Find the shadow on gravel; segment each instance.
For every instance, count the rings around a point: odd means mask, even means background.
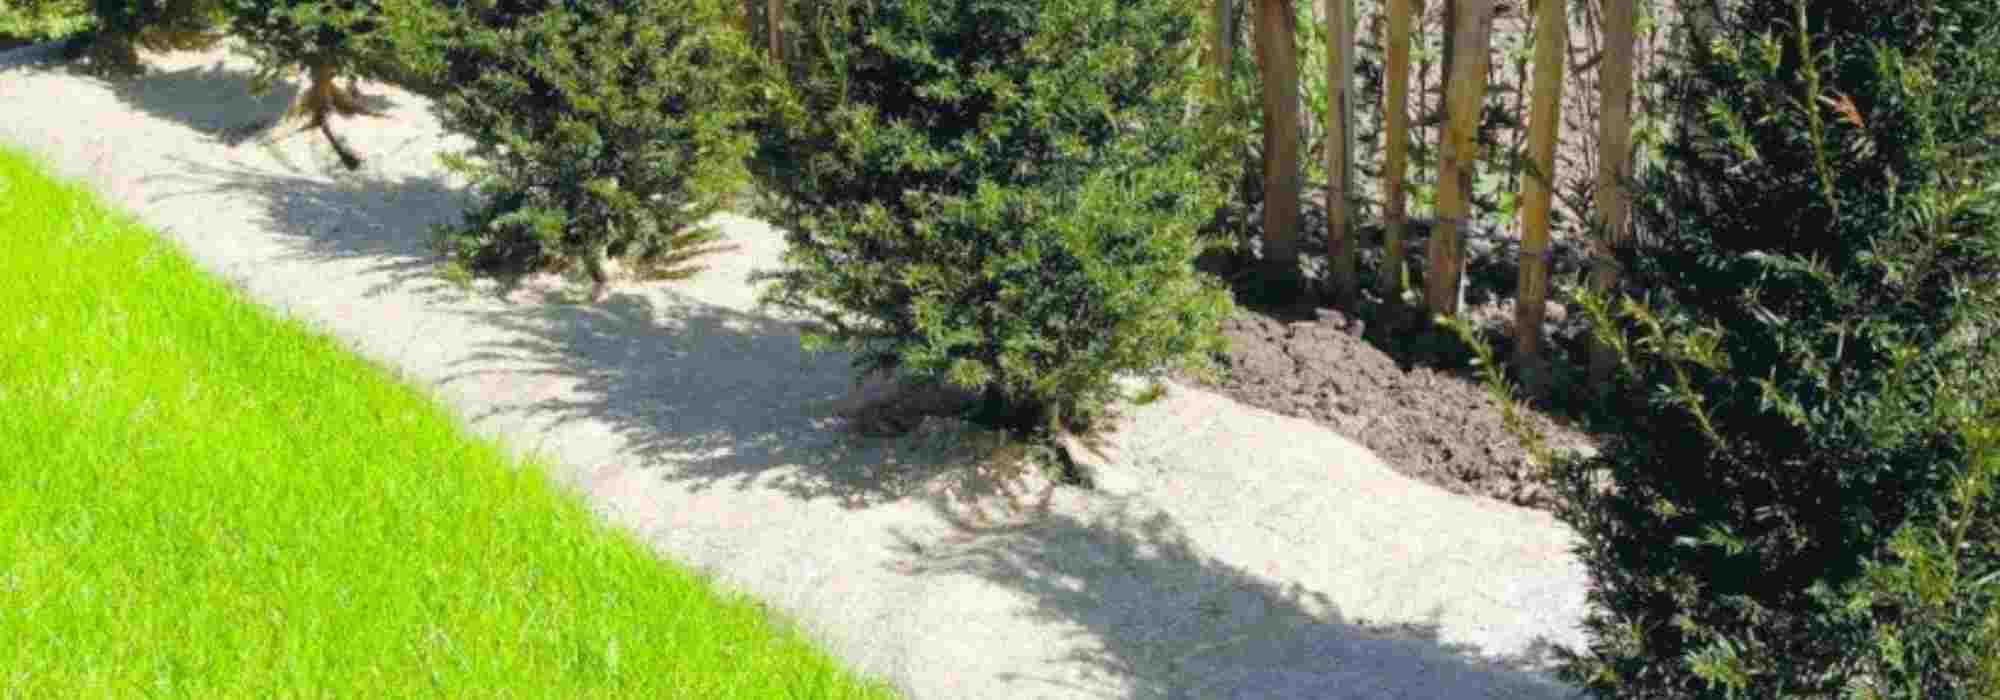
[[[150,66],[144,76],[135,78],[107,78],[87,75],[73,65],[68,69],[79,78],[98,82],[111,88],[120,101],[148,115],[178,124],[233,147],[252,139],[268,135],[280,138],[292,136],[302,122],[293,120],[274,132],[268,129],[282,117],[302,90],[302,78],[295,72],[273,83],[264,95],[252,95],[255,72],[216,61],[206,65],[168,70]],[[362,92],[362,105],[371,110],[382,111],[394,106],[394,102],[381,94]]]
[[[516,340],[482,347],[455,378],[495,372],[533,381],[571,382],[570,397],[535,401],[523,407],[563,422],[588,419],[604,423],[665,478],[700,488],[778,488],[803,501],[830,498],[849,508],[865,508],[905,498],[927,500],[949,528],[943,542],[903,538],[895,561],[904,574],[976,576],[1033,601],[1020,614],[1075,633],[1075,651],[1054,659],[1055,665],[1123,679],[1133,700],[1161,698],[1567,698],[1570,690],[1533,671],[1553,660],[1545,642],[1514,658],[1485,659],[1477,648],[1442,642],[1437,623],[1384,627],[1346,618],[1319,592],[1285,587],[1242,567],[1204,555],[1165,514],[1131,515],[1138,510],[1120,502],[1112,515],[1091,519],[1032,505],[1027,525],[991,525],[976,512],[996,506],[989,494],[1020,494],[1008,475],[965,464],[939,464],[923,451],[898,452],[911,438],[863,439],[842,436],[825,405],[852,387],[843,356],[811,357],[799,348],[794,324],[706,304],[672,293],[618,294],[597,306],[563,304],[559,295],[539,291],[519,305],[480,313],[485,322],[514,331]],[[1022,677],[1020,697],[1034,697],[1073,682],[1069,679]]]
[[[943,478],[952,491],[974,497],[1004,488],[998,475],[970,465],[941,466],[916,438],[862,438],[840,429],[834,403],[855,388],[843,354],[813,358],[801,349],[795,324],[705,303],[674,292],[670,282],[638,293],[615,293],[600,305],[577,304],[564,292],[504,279],[477,287],[505,302],[449,305],[487,326],[508,331],[511,341],[481,345],[439,384],[498,376],[525,384],[562,383],[571,387],[562,397],[500,405],[470,420],[516,411],[551,421],[556,428],[577,421],[596,421],[618,434],[641,463],[700,489],[761,484],[806,500],[830,498],[850,508],[864,508],[902,498]],[[266,206],[264,225],[293,245],[279,260],[361,261],[360,272],[384,277],[364,294],[413,293],[436,305],[471,294],[441,277],[427,226],[455,221],[471,197],[436,176],[386,180],[367,173],[337,175],[337,181],[269,172],[251,167],[176,160],[179,172],[142,178],[168,191],[158,201],[202,193],[254,198]]]
[[[1061,665],[1086,669],[1093,675],[1125,679],[1131,700],[1195,698],[1431,699],[1516,698],[1571,698],[1574,691],[1535,671],[1554,659],[1550,642],[1541,638],[1523,655],[1484,659],[1478,648],[1440,641],[1437,623],[1382,625],[1348,619],[1320,592],[1279,584],[1230,563],[1206,557],[1165,514],[1146,514],[1121,499],[1087,521],[1067,513],[1037,512],[1026,524],[989,526],[950,503],[934,502],[936,511],[954,527],[943,544],[904,539],[903,549],[910,573],[971,575],[1021,593],[1034,602],[1023,614],[1050,624],[1075,628],[1079,649],[1058,659]],[[1077,685],[1072,679],[1021,677],[1022,698]]]
[[[159,201],[196,194],[224,194],[234,197],[253,197],[266,205],[265,225],[273,232],[293,242],[297,249],[280,259],[313,261],[359,259],[370,262],[363,272],[388,274],[386,280],[368,288],[367,296],[374,297],[392,290],[417,292],[431,302],[462,293],[438,274],[436,256],[431,249],[429,225],[456,221],[471,198],[439,176],[426,176],[389,180],[366,173],[339,175],[335,182],[299,175],[277,174],[237,164],[219,165],[176,158],[178,172],[140,178],[145,184],[161,183],[170,193],[154,197]]]
[[[626,450],[645,466],[696,491],[714,488],[775,488],[803,501],[830,499],[849,509],[865,509],[940,487],[969,498],[993,494],[1007,487],[992,470],[944,459],[916,437],[864,438],[843,429],[835,404],[855,387],[843,355],[813,356],[801,349],[796,324],[705,303],[667,290],[614,294],[600,305],[565,304],[565,293],[533,289],[517,294],[520,304],[475,313],[486,324],[511,331],[514,340],[479,347],[452,380],[489,373],[570,384],[566,395],[508,408],[552,419],[556,425],[582,420],[597,421],[624,439]]]
[[[251,94],[253,73],[218,63],[170,70],[153,67],[141,78],[107,78],[77,75],[106,85],[120,101],[150,116],[177,124],[233,146],[239,144],[253,128],[266,124],[283,114],[300,92],[299,87],[289,80],[274,84],[268,92],[260,96]]]
[[[25,39],[16,37],[0,37],[0,77],[12,72],[59,64],[63,61],[61,55],[68,40],[40,41],[31,42]]]
[[[694,488],[777,488],[801,500],[829,499],[858,510],[909,497],[928,498],[952,529],[943,544],[906,540],[897,558],[908,574],[973,575],[1031,599],[1025,613],[1046,624],[1075,629],[1074,650],[1053,662],[1120,679],[1132,688],[1129,698],[1564,698],[1565,689],[1525,669],[1549,660],[1545,649],[1498,661],[1481,660],[1478,650],[1441,642],[1435,623],[1386,629],[1343,617],[1320,593],[1282,586],[1233,564],[1206,557],[1164,516],[1121,513],[1093,520],[1042,509],[1024,526],[991,526],[967,514],[976,498],[1012,489],[1007,476],[967,464],[940,464],[912,438],[857,438],[837,429],[832,403],[854,387],[843,354],[813,357],[800,349],[795,324],[697,301],[662,285],[637,293],[617,293],[597,306],[568,303],[562,292],[533,287],[513,290],[513,303],[454,305],[512,339],[479,346],[444,383],[499,377],[553,398],[526,399],[471,418],[518,410],[562,424],[593,420],[621,438],[646,467]],[[464,294],[436,276],[420,211],[450,221],[463,197],[437,179],[329,181],[185,161],[182,174],[156,176],[196,191],[254,196],[267,203],[270,229],[297,242],[298,259],[368,259],[367,271],[387,275],[369,294],[397,289],[440,301]],[[1030,696],[1074,683],[1070,678],[1009,679]]]
[[[1320,592],[1284,587],[1235,564],[1209,558],[1164,515],[1135,515],[1129,504],[1097,519],[1043,509],[1022,526],[993,526],[967,515],[969,499],[1009,489],[1006,476],[964,464],[939,464],[917,437],[861,439],[840,432],[833,402],[854,387],[844,355],[807,356],[791,323],[704,303],[660,284],[642,292],[615,294],[602,305],[576,305],[540,288],[515,290],[514,302],[451,305],[512,339],[481,345],[440,383],[500,378],[539,396],[494,409],[548,417],[556,424],[591,420],[623,439],[648,469],[696,488],[777,488],[800,500],[830,499],[853,509],[914,497],[928,499],[952,529],[943,542],[905,540],[897,559],[908,574],[973,575],[1031,600],[1023,614],[1077,635],[1055,664],[1120,679],[1136,698],[1564,698],[1567,690],[1524,669],[1547,661],[1546,648],[1495,662],[1480,660],[1478,650],[1442,642],[1435,623],[1386,629],[1343,617]],[[467,196],[434,176],[385,181],[364,173],[334,181],[259,171],[246,166],[180,162],[181,172],[154,176],[171,198],[199,192],[255,197],[266,205],[269,229],[293,241],[292,260],[355,261],[386,279],[366,293],[413,292],[434,302],[463,296],[435,273],[427,225],[455,220]],[[1022,697],[1060,690],[1070,678],[1021,677]],[[190,125],[219,123],[241,107],[181,114]],[[131,91],[143,103],[159,87]]]

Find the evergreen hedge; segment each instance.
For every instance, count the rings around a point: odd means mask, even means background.
[[[786,231],[789,248],[764,302],[817,320],[808,347],[846,347],[865,372],[898,368],[915,377],[973,390],[985,396],[982,419],[1024,432],[1083,432],[1117,396],[1114,375],[1201,364],[1222,345],[1216,327],[1232,305],[1221,285],[1191,267],[1194,256],[1217,244],[1197,231],[1213,218],[1235,170],[1200,124],[1199,3],[1189,0],[828,0],[798,6],[790,89],[774,101],[753,164],[771,197],[760,211]]]
[[[2000,6],[1987,0],[1829,0],[1745,0],[1715,29],[1712,56],[1690,59],[1672,97],[1709,108],[1690,140],[1669,146],[1664,167],[1646,179],[1642,208],[1657,245],[1618,254],[1640,298],[1602,299],[1581,293],[1588,314],[1626,360],[1607,416],[1617,437],[1595,458],[1558,460],[1553,474],[1570,498],[1559,517],[1577,529],[1592,578],[1589,650],[1566,657],[1562,674],[1601,698],[2000,698],[2000,499],[1995,498],[1994,430],[2000,411],[2000,157]]]
[[[458,262],[481,271],[584,270],[595,284],[594,299],[604,295],[609,259],[625,260],[642,276],[656,278],[685,274],[690,257],[712,250],[718,234],[701,224],[742,189],[750,137],[742,128],[764,76],[740,33],[726,25],[721,0],[572,0],[523,15],[507,15],[488,25],[475,14],[460,13],[462,39],[449,45],[455,57],[479,68],[476,79],[446,92],[435,108],[443,127],[471,139],[472,149],[443,157],[447,167],[472,178],[481,201],[459,225],[438,228],[439,245]]]

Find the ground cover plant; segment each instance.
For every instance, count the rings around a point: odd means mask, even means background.
[[[417,692],[482,696],[754,698],[890,698],[890,691],[859,681],[749,599],[725,593],[652,552],[551,484],[540,464],[513,462],[496,443],[468,438],[437,404],[319,334],[262,309],[200,270],[167,241],[104,207],[79,186],[57,183],[20,151],[0,149],[0,224],[15,252],[0,258],[0,640],[0,696],[24,697],[160,695],[182,697],[291,696],[398,697]]]
[[[895,368],[927,381],[954,385],[983,395],[982,420],[1023,431],[1082,432],[1117,393],[1113,375],[1201,362],[1220,345],[1216,325],[1231,306],[1226,289],[1192,267],[1193,258],[1213,244],[1197,230],[1215,216],[1224,184],[1235,179],[1191,113],[1201,89],[1194,56],[1200,31],[1197,4],[1183,0],[914,0],[873,3],[843,0],[800,7],[792,92],[774,108],[752,166],[773,198],[762,212],[788,233],[785,269],[775,274],[766,302],[819,321],[808,346],[845,346],[865,372]]]
[[[743,125],[760,82],[759,65],[740,33],[729,27],[720,0],[575,0],[527,15],[496,14],[490,27],[472,10],[458,13],[463,39],[451,46],[454,58],[478,65],[478,78],[446,93],[434,107],[444,127],[473,141],[470,151],[445,156],[446,166],[470,176],[483,200],[459,225],[439,229],[441,248],[473,269],[583,269],[595,285],[591,297],[601,299],[606,292],[608,259],[624,260],[646,279],[689,274],[689,259],[716,249],[720,234],[702,224],[748,182],[743,160],[751,144]]]

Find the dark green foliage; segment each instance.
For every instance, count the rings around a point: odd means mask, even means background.
[[[230,12],[234,33],[243,40],[244,52],[258,63],[261,70],[258,80],[260,87],[297,68],[319,69],[350,77],[377,77],[355,70],[364,64],[357,59],[383,40],[375,35],[383,26],[384,3],[379,0],[224,0]]]
[[[134,74],[143,70],[137,54],[139,48],[156,51],[205,49],[220,40],[226,21],[226,13],[221,0],[94,0],[91,6],[97,21],[96,28],[71,45],[71,52],[89,55],[94,68],[110,74]]]
[[[0,3],[0,46],[10,46],[19,41],[35,42],[67,39],[91,30],[97,25],[91,10],[92,3],[82,0],[7,0]]]
[[[476,80],[447,92],[435,107],[443,126],[473,141],[470,151],[445,157],[447,166],[472,178],[482,200],[460,226],[439,229],[441,247],[458,260],[480,270],[566,269],[580,262],[603,291],[605,256],[627,260],[649,277],[685,272],[675,266],[716,238],[712,230],[696,227],[742,188],[750,137],[739,129],[748,111],[747,97],[761,86],[757,63],[739,34],[724,23],[717,0],[577,0],[525,17],[506,17],[507,27],[469,26],[457,48],[481,67]]]
[[[1888,543],[1891,563],[1868,562],[1862,580],[1837,594],[1824,592],[1817,598],[1830,610],[1818,627],[1863,663],[1880,698],[1962,698],[1985,699],[2000,697],[2000,567],[1993,563],[2000,558],[2000,520],[1995,520],[1993,490],[2000,481],[2000,416],[1990,416],[1966,430],[1973,465],[1937,497],[1940,502],[1924,513],[1921,520],[1899,529]]]
[[[1196,232],[1218,210],[1222,185],[1235,177],[1190,112],[1199,98],[1197,2],[1184,0],[830,0],[793,6],[802,34],[794,40],[794,90],[773,108],[754,166],[773,198],[763,213],[787,232],[790,249],[765,302],[821,321],[808,346],[844,345],[866,371],[899,367],[916,377],[985,392],[989,420],[1020,429],[1083,430],[1116,393],[1115,374],[1153,372],[1168,364],[1202,359],[1221,345],[1215,329],[1231,303],[1215,281],[1195,272],[1190,261],[1212,243]]]
[[[135,45],[152,50],[185,50],[206,48],[219,40],[225,21],[223,6],[219,0],[97,0],[93,5],[99,24],[99,31],[104,34],[131,38]]]
[[[546,10],[565,5],[557,0],[382,0],[394,4],[385,32],[393,52],[364,58],[380,64],[374,68],[403,87],[436,99],[453,90],[469,87],[476,83],[486,56],[485,50],[471,43],[474,32],[498,32],[517,28],[526,20]]]
[[[2000,102],[2000,5],[1986,0],[1833,0],[1799,5],[1790,0],[1746,0],[1717,29],[1718,52],[1680,67],[1701,79],[1676,81],[1679,99],[1709,106],[1710,121],[1690,126],[1695,137],[1670,147],[1641,204],[1652,246],[1620,252],[1632,286],[1648,298],[1615,308],[1584,294],[1588,311],[1605,328],[1615,312],[1623,332],[1607,333],[1626,357],[1609,426],[1621,436],[1594,459],[1558,463],[1572,501],[1561,514],[1585,539],[1580,553],[1594,576],[1590,651],[1565,663],[1564,675],[1604,698],[1830,698],[1845,690],[1898,698],[2000,698],[1999,507],[1990,460],[1975,461],[2000,411]],[[1601,495],[1586,486],[1591,471],[1606,471],[1615,490]]]

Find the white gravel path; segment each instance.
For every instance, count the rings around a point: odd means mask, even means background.
[[[787,612],[855,668],[890,679],[914,698],[1561,698],[1567,689],[1530,670],[1554,643],[1580,649],[1586,575],[1568,552],[1574,535],[1546,514],[1450,494],[1395,473],[1362,448],[1312,424],[1241,406],[1211,393],[1176,385],[1165,400],[1131,410],[1115,435],[1098,492],[1024,484],[1025,513],[997,508],[1004,479],[947,460],[924,436],[869,441],[843,437],[832,409],[852,388],[845,357],[803,355],[792,326],[756,312],[749,271],[775,266],[783,238],[761,222],[724,216],[728,236],[742,247],[690,281],[619,285],[601,306],[566,304],[560,280],[537,280],[504,297],[488,282],[465,294],[435,275],[426,226],[455,219],[465,196],[433,156],[448,143],[423,99],[387,85],[362,84],[389,108],[387,118],[343,120],[337,127],[369,162],[360,173],[344,172],[317,133],[231,148],[217,134],[280,113],[298,87],[251,99],[248,63],[221,50],[149,55],[152,75],[108,83],[61,68],[47,44],[0,53],[0,141],[29,148],[176,240],[208,269],[237,283],[257,300],[305,319],[439,395],[476,431],[552,458],[559,475],[608,517],[640,534],[663,555],[699,567]]]

